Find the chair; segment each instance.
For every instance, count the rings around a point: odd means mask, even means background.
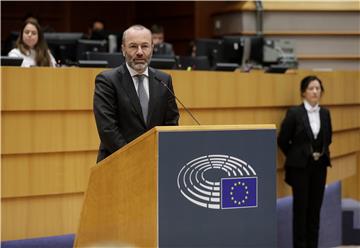
[[[125,59],[123,55],[120,53],[116,53],[98,52],[86,52],[86,59],[89,60],[103,61],[107,61],[109,69],[110,68],[114,68],[119,66],[124,63]]]
[[[175,65],[177,64],[176,61],[175,56],[170,57],[168,56],[164,57],[152,57],[151,61],[150,62],[150,67],[152,67],[158,69],[176,69],[177,66]]]
[[[85,59],[86,55],[86,52],[107,52],[108,50],[108,44],[106,40],[91,40],[79,39],[77,45],[77,60],[80,60]]]
[[[164,42],[164,43],[154,45],[153,54],[154,57],[158,56],[156,55],[162,56],[160,55],[170,56],[174,56],[174,53],[172,45],[169,43]]]
[[[75,32],[56,32],[52,33],[44,33],[44,37],[47,42],[48,46],[56,60],[60,64],[73,65],[77,59],[77,47],[78,41],[83,37],[83,33]]]
[[[341,223],[341,182],[335,182],[327,186],[325,190],[323,204],[321,210],[319,242],[319,247],[337,247],[342,244]],[[277,248],[285,248],[292,247],[292,206],[293,200],[292,196],[277,199]]]

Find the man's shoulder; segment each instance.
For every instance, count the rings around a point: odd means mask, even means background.
[[[96,76],[95,83],[98,84],[106,83],[107,84],[113,84],[115,85],[122,81],[125,77],[126,79],[126,70],[122,64],[121,66],[111,69],[102,71]]]
[[[170,74],[164,72],[154,68],[150,67],[149,68],[149,72],[153,74],[154,74],[155,77],[157,77],[162,80],[169,80],[167,79],[171,78]]]
[[[124,64],[123,64],[119,66],[108,70],[105,70],[99,73],[99,75],[106,77],[110,77],[110,78],[115,76],[119,74],[124,74],[126,71]]]

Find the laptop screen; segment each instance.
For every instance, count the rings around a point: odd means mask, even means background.
[[[1,66],[21,66],[22,62],[23,62],[23,58],[15,57],[1,56]]]

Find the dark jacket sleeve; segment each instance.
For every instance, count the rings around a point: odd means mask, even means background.
[[[286,156],[292,145],[292,138],[293,138],[296,126],[296,120],[294,108],[290,108],[287,112],[285,117],[281,125],[280,130],[278,137],[278,145],[282,151],[285,155]]]
[[[333,131],[332,128],[332,124],[330,112],[328,109],[327,111],[329,123],[329,129],[330,133],[329,140],[329,146],[332,142],[332,135]]]
[[[325,157],[326,161],[325,159],[326,165],[332,166],[331,165],[330,151],[329,147],[332,142],[332,126],[330,112],[329,110],[324,108],[325,114],[326,112],[325,119],[326,117],[324,126],[325,126],[326,129],[324,130],[326,131],[324,139],[324,152],[326,156]]]
[[[111,84],[111,80],[102,73],[97,76],[95,82],[94,100],[93,104],[96,123],[100,139],[102,144],[111,154],[127,143],[119,129],[118,121],[116,117],[117,113],[116,94],[114,86]]]

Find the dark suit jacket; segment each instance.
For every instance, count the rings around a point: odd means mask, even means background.
[[[291,108],[287,111],[285,119],[283,120],[278,138],[278,144],[280,148],[286,156],[285,166],[303,168],[308,164],[309,160],[312,156],[312,148],[313,135],[307,113],[303,103],[301,105]],[[332,141],[332,128],[330,114],[326,108],[320,107],[320,118],[322,133],[322,137],[318,137],[323,139],[323,148],[324,156],[322,161],[328,166],[330,166],[330,157],[329,146]]]
[[[149,101],[148,119],[145,121],[142,114],[141,107],[133,81],[125,63],[124,64],[112,70],[104,71],[97,76],[95,82],[94,105],[94,112],[98,131],[101,141],[97,161],[100,161],[139,136],[155,126],[178,125],[179,114],[175,99],[171,93],[166,88],[166,87],[156,80],[155,77],[163,81],[172,91],[173,89],[171,76],[155,69],[149,68],[149,92],[150,96]]]
[[[172,44],[164,42],[163,43],[156,45],[155,46],[153,52],[153,56],[162,56],[160,55],[175,56]]]

